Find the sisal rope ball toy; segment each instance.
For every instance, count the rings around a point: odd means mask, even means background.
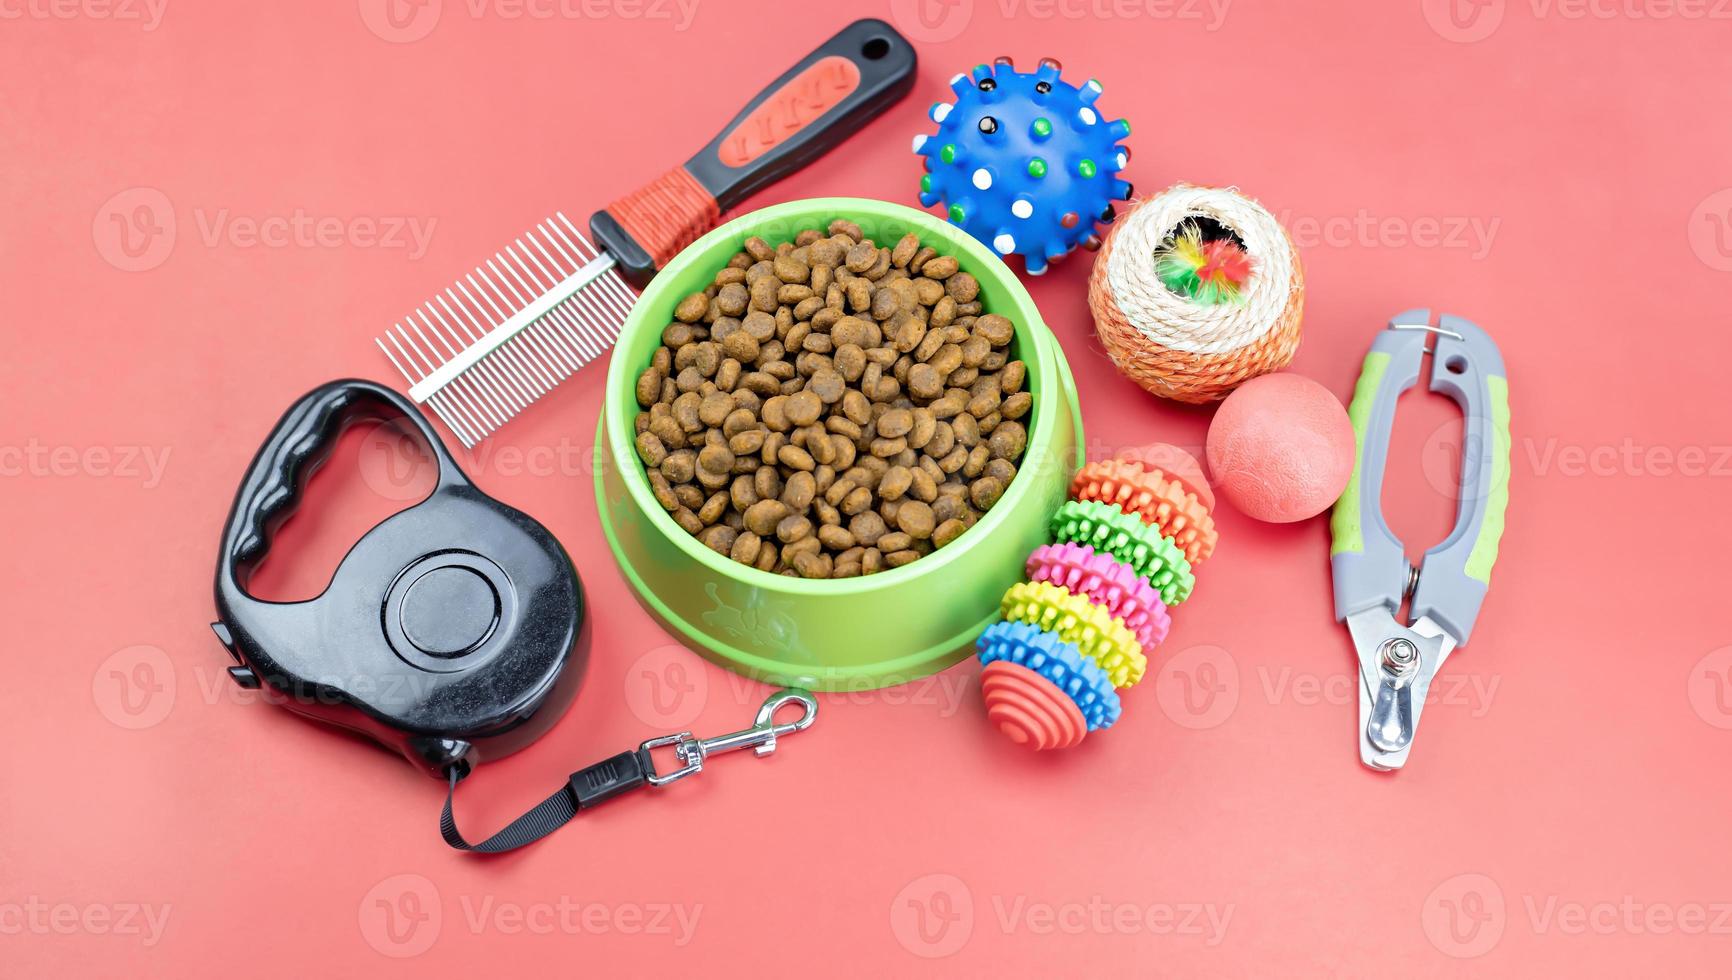
[[[1300,343],[1304,277],[1296,250],[1277,220],[1260,204],[1235,190],[1179,184],[1122,212],[1111,229],[1094,264],[1089,281],[1089,301],[1101,342],[1120,371],[1155,395],[1187,403],[1218,401],[1244,380],[1286,367]]]

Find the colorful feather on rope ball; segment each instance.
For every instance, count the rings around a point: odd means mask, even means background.
[[[1089,279],[1089,305],[1101,344],[1119,371],[1155,395],[1196,405],[1218,400],[1247,379],[1281,369],[1290,364],[1302,336],[1304,271],[1289,235],[1272,212],[1236,189],[1178,184],[1120,211],[1104,239]],[[1193,289],[1223,280],[1240,283],[1235,301],[1209,304],[1191,295]],[[1191,259],[1165,258],[1159,263],[1174,276],[1157,275],[1157,258],[1179,246],[1181,237]],[[1222,239],[1237,247],[1217,246],[1211,263],[1205,244]],[[1218,288],[1208,298],[1222,299]]]
[[[1251,260],[1241,244],[1230,238],[1212,238],[1206,241],[1197,223],[1186,221],[1175,233],[1164,240],[1155,254],[1156,275],[1167,289],[1203,305],[1235,304],[1242,302],[1251,272]]]

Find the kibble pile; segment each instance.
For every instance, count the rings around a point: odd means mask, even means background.
[[[1026,420],[1032,408],[1025,364],[1008,353],[1017,328],[1009,318],[983,311],[977,279],[910,233],[891,246],[877,245],[852,222],[841,219],[777,245],[753,236],[704,290],[680,300],[651,362],[637,380],[636,446],[657,500],[682,527],[720,554],[761,570],[810,578],[847,578],[905,565],[956,539],[998,501],[1013,480],[1027,444]]]

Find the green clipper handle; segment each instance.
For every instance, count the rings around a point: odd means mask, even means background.
[[[1468,320],[1445,314],[1431,327],[1429,310],[1417,309],[1398,314],[1371,344],[1349,410],[1358,445],[1354,474],[1333,512],[1331,561],[1337,620],[1380,604],[1394,613],[1401,603],[1410,571],[1401,545],[1381,515],[1380,498],[1397,398],[1417,382],[1427,340],[1436,343],[1429,390],[1448,393],[1463,410],[1464,423],[1457,519],[1450,536],[1424,554],[1411,607],[1412,621],[1428,616],[1463,644],[1469,639],[1488,585],[1504,526],[1510,470],[1510,427],[1507,378],[1501,353],[1487,333]]]

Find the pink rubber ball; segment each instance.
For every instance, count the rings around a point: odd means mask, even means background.
[[[1341,402],[1323,385],[1294,373],[1275,373],[1254,378],[1237,387],[1220,405],[1207,432],[1206,455],[1212,478],[1222,495],[1246,515],[1265,522],[1286,523],[1308,519],[1328,509],[1342,493],[1352,475],[1356,454],[1355,433]]]

